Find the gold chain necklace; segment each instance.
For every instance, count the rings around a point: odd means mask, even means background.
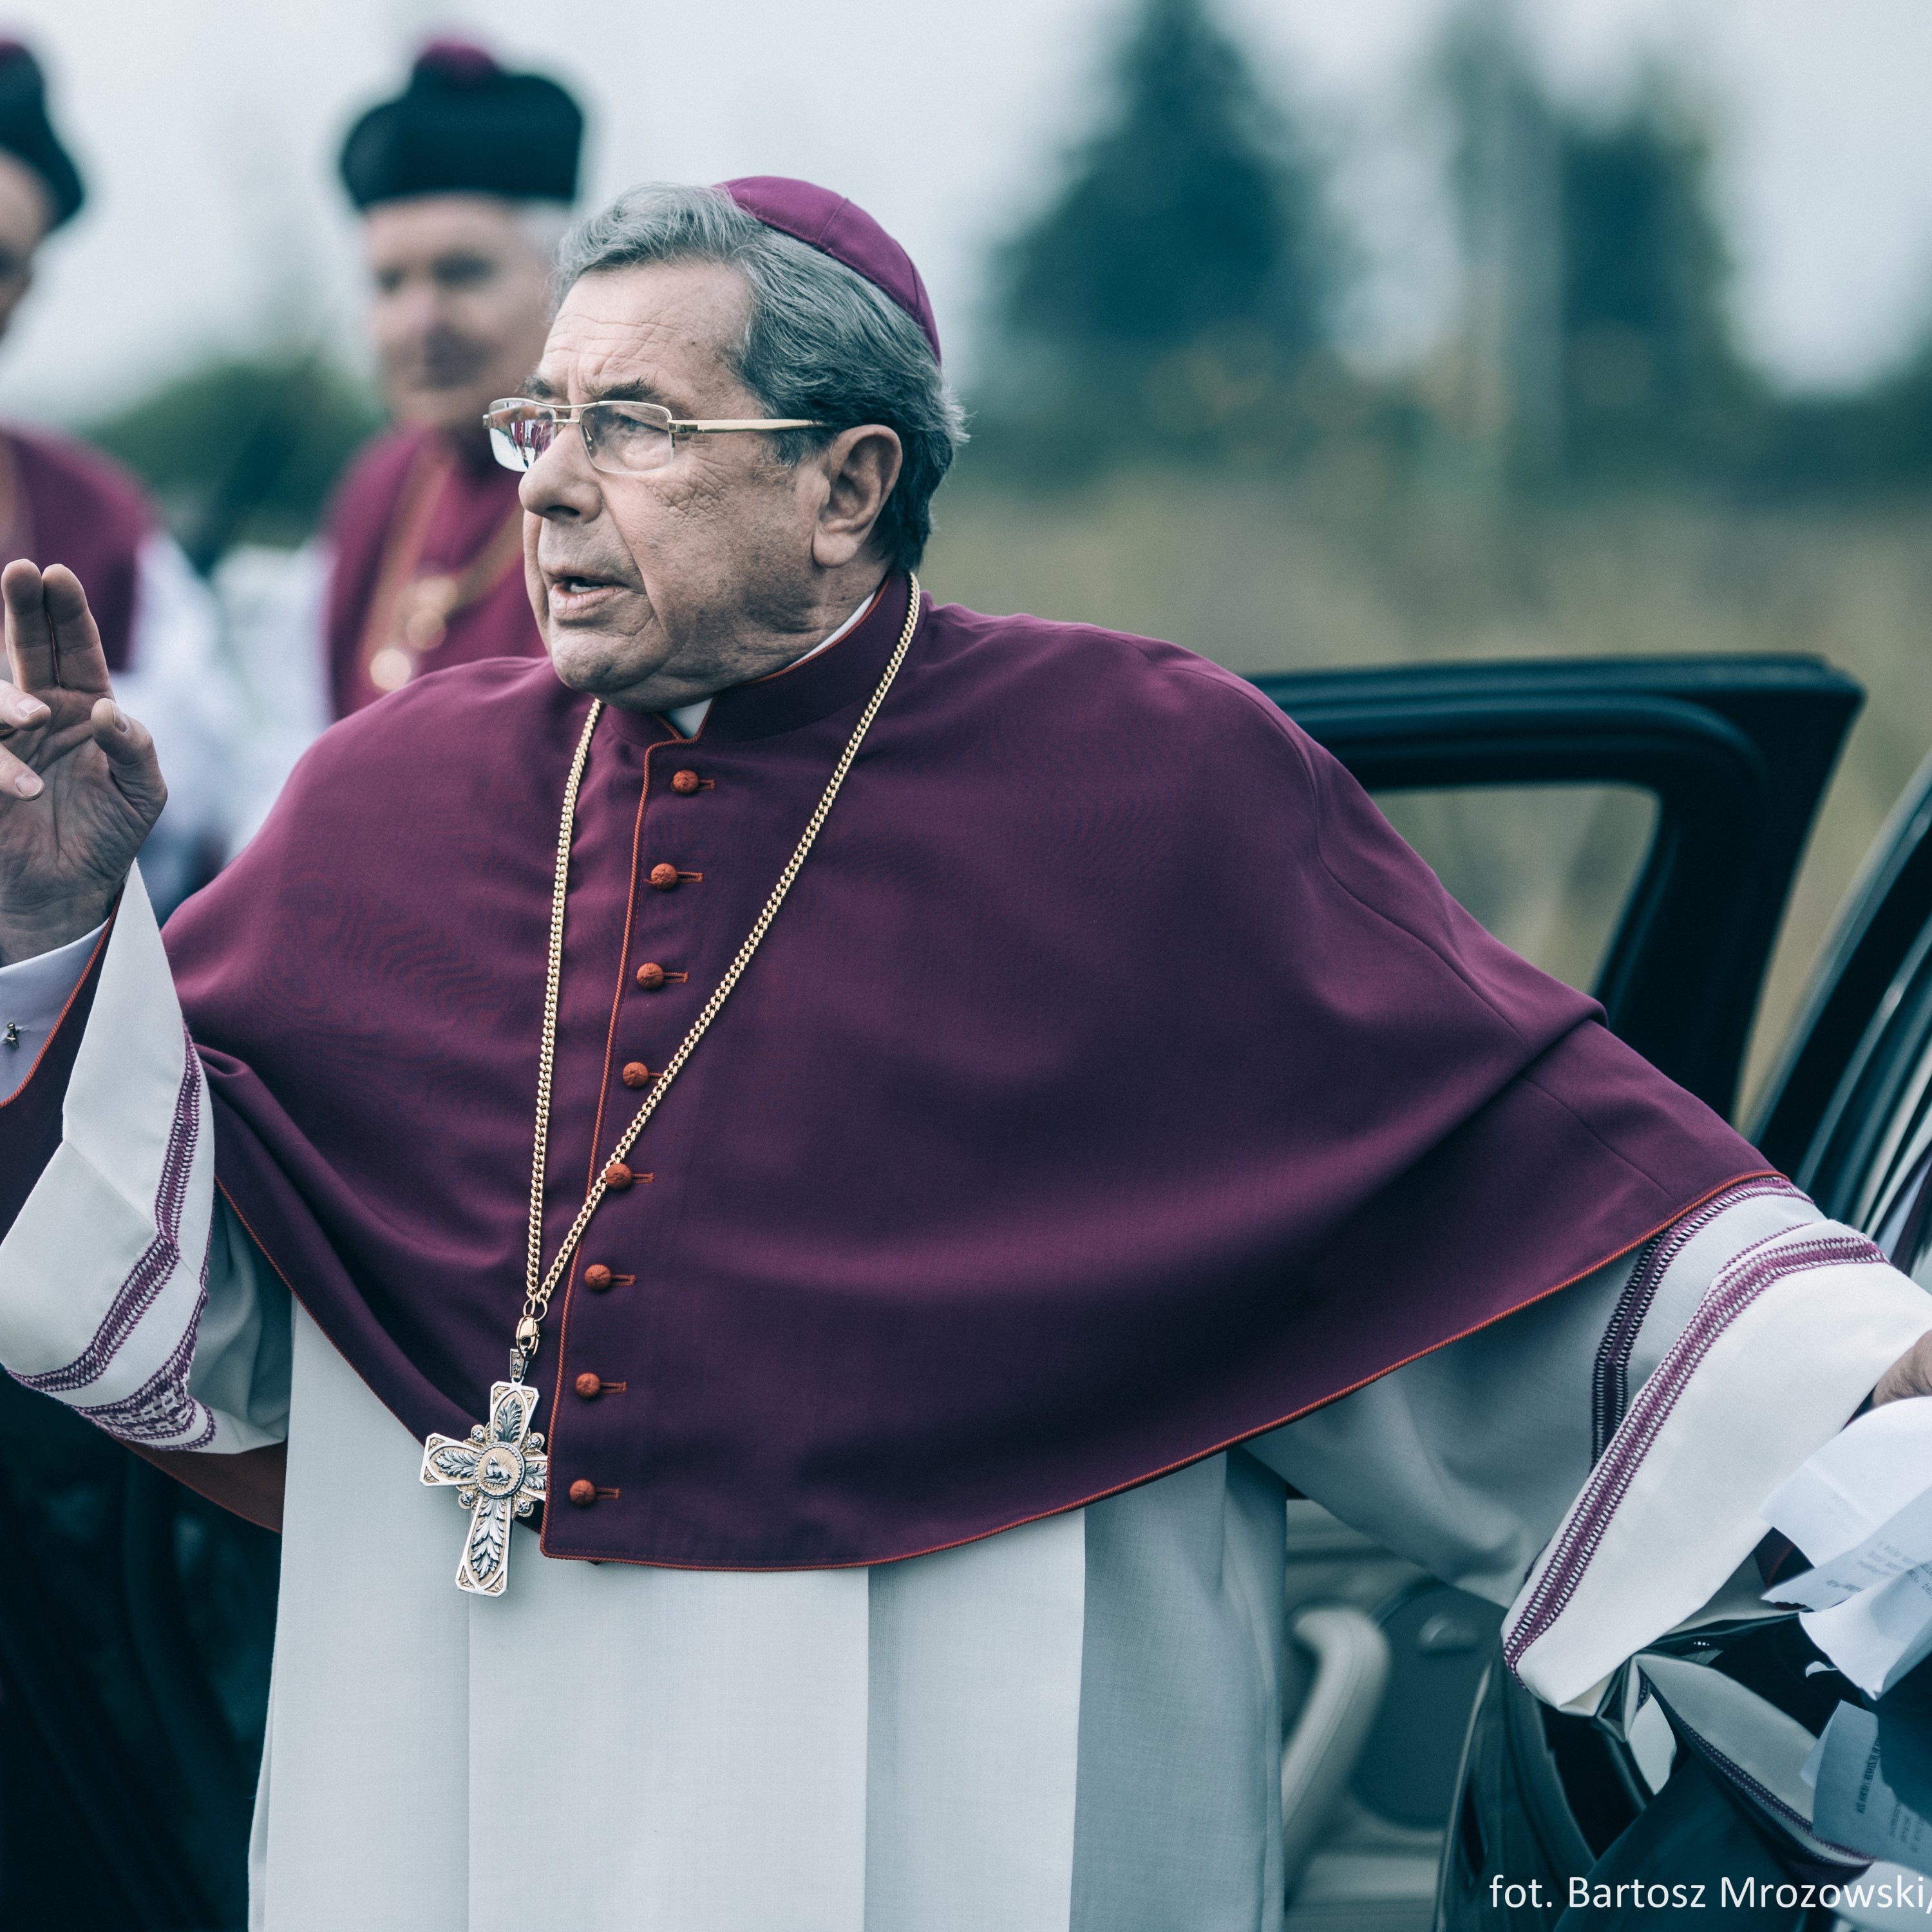
[[[622,1162],[746,970],[800,872],[909,649],[920,617],[920,583],[911,574],[905,624],[878,684],[860,716],[794,851],[725,974],[602,1167],[547,1273],[542,1268],[543,1206],[570,856],[578,795],[602,700],[593,701],[576,748],[564,793],[554,874],[534,1132],[524,1306],[510,1355],[510,1380],[492,1384],[490,1419],[459,1439],[433,1432],[426,1440],[420,1480],[428,1486],[454,1486],[471,1520],[456,1579],[458,1588],[472,1594],[498,1595],[506,1588],[511,1518],[526,1516],[548,1496],[548,1460],[543,1436],[530,1427],[541,1394],[523,1379],[537,1352],[549,1304],[591,1219],[608,1189],[610,1169]]]

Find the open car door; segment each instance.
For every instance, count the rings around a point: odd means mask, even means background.
[[[1728,1117],[1734,1107],[1749,1030],[1788,891],[1824,788],[1862,698],[1854,682],[1811,658],[1718,658],[1463,664],[1264,676],[1258,686],[1347,765],[1455,894],[1505,941],[1602,999],[1610,1026],[1672,1077]],[[1550,1924],[1555,1912],[1490,1916],[1490,1878],[1543,1876],[1551,1898],[1634,1818],[1646,1795],[1629,1766],[1586,1721],[1557,1716],[1497,1680],[1498,1609],[1435,1581],[1305,1502],[1289,1504],[1290,1611],[1345,1600],[1379,1626],[1388,1649],[1388,1685],[1315,1854],[1291,1880],[1289,1924],[1425,1932],[1443,1900],[1446,1924]],[[1298,1694],[1333,1723],[1320,1696],[1322,1661],[1310,1646]],[[1486,1681],[1480,1743],[1459,1785],[1478,1692]]]
[[[1932,760],[1904,793],[1876,842],[1815,968],[1810,988],[1748,1133],[1774,1163],[1803,1186],[1826,1214],[1869,1234],[1900,1269],[1932,1289]],[[1650,1798],[1666,1758],[1648,1768],[1588,1724],[1545,1711],[1498,1671],[1487,1680],[1472,1729],[1444,1868],[1441,1926],[1546,1926],[1555,1915],[1496,1894],[1493,1878],[1544,1876],[1545,1895],[1600,1851]],[[1816,1736],[1852,1692],[1787,1620],[1757,1626],[1701,1660],[1768,1697]],[[1839,1924],[1876,1926],[1902,1922],[1903,1906],[1871,1915],[1847,1902]],[[1896,1697],[1913,1697],[1910,1678]]]
[[[1266,677],[1260,687],[1358,774],[1439,871],[1510,939],[1522,920],[1574,952],[1571,907],[1602,927],[1601,958],[1572,961],[1578,980],[1598,990],[1613,1026],[1675,1078],[1727,1112],[1769,946],[1815,805],[1859,699],[1856,686],[1812,659],[1471,664]],[[249,1809],[266,1718],[275,1590],[276,1539],[178,1487],[55,1402],[0,1377],[0,1493],[9,1542],[0,1583],[0,1924],[177,1932],[242,1924]],[[1300,1922],[1426,1926],[1463,1734],[1496,1629],[1494,1608],[1446,1588],[1306,1504],[1291,1504],[1291,1592],[1300,1601],[1354,1604],[1378,1623],[1394,1656],[1391,1684],[1340,1804],[1356,1861],[1318,1855],[1301,1888]],[[1550,880],[1564,916],[1548,918]]]

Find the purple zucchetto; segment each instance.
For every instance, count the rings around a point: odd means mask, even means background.
[[[359,211],[387,200],[434,194],[481,194],[515,200],[574,201],[576,192],[584,118],[575,101],[560,85],[543,75],[507,72],[483,48],[458,40],[430,41],[418,56],[404,94],[370,110],[353,125],[344,143],[339,166],[351,200]]]
[[[870,216],[848,199],[802,180],[782,177],[754,176],[735,178],[718,184],[741,209],[766,225],[782,231],[832,257],[875,285],[916,322],[932,349],[936,362],[942,360],[938,330],[929,298],[919,272],[906,251]]]

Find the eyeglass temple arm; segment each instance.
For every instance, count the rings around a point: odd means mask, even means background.
[[[667,427],[674,434],[729,433],[742,431],[770,431],[830,426],[815,419],[753,419],[687,420],[673,419]]]
[[[815,419],[668,419],[665,427],[675,432],[700,433],[768,430],[830,426]],[[550,420],[558,427],[581,422],[586,412],[604,406],[595,402],[574,405],[536,405],[548,411]],[[533,406],[524,404],[503,406],[485,412],[482,419],[488,425],[496,427],[492,420],[497,414],[512,415],[514,409]]]

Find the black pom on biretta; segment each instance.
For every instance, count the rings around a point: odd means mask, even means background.
[[[344,145],[339,167],[350,199],[359,211],[380,202],[418,195],[449,193],[570,202],[575,200],[584,116],[569,93],[545,76],[506,73],[484,50],[458,40],[431,42],[418,57],[404,93],[369,110],[354,124]]]
[[[52,209],[50,230],[59,226],[76,212],[84,200],[85,188],[74,164],[55,133],[47,113],[44,75],[32,52],[18,41],[0,39],[0,147],[40,176],[49,193]]]

